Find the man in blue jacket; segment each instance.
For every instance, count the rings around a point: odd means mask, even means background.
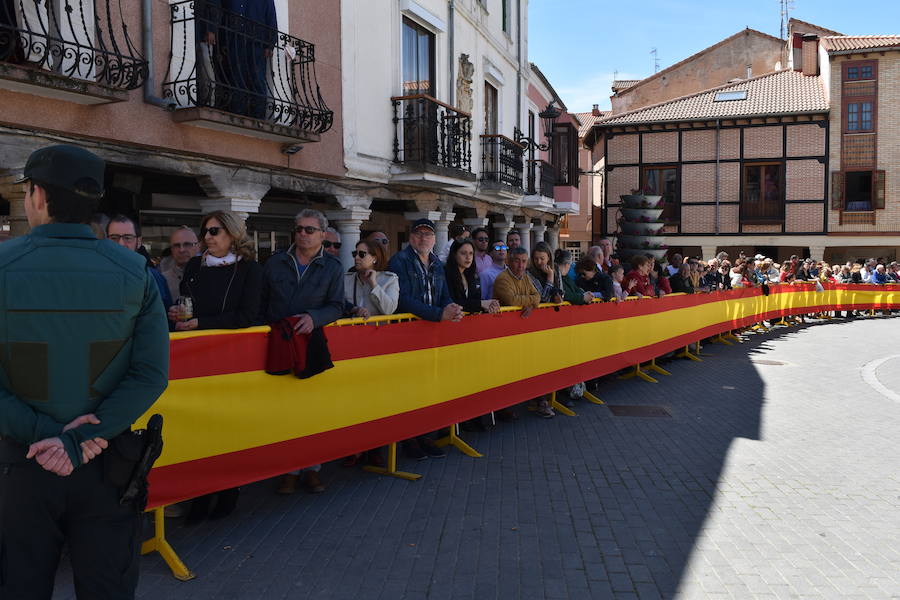
[[[435,227],[433,222],[423,218],[415,221],[412,226],[408,246],[393,256],[390,261],[388,270],[398,275],[400,288],[398,306],[398,312],[412,313],[422,319],[433,321],[460,321],[463,315],[462,307],[452,302],[449,293],[442,264],[433,250],[435,243]],[[403,442],[407,456],[419,460],[446,457],[446,452],[435,446],[428,436],[424,435]]]
[[[343,269],[339,259],[324,251],[323,244],[328,223],[326,218],[320,211],[305,208],[295,217],[294,242],[287,251],[275,254],[266,261],[264,269],[261,308],[263,312],[263,323],[273,323],[287,317],[300,317],[294,329],[300,334],[307,334],[340,318],[343,312],[344,300]],[[326,490],[318,475],[321,465],[316,465],[307,469],[304,484],[310,493],[319,493]],[[290,494],[295,491],[300,479],[301,471],[296,471],[284,477],[278,490],[279,494]]]
[[[413,223],[408,246],[393,256],[390,261],[388,270],[398,275],[400,290],[399,294],[398,313],[411,313],[422,319],[433,321],[459,321],[462,317],[462,307],[452,302],[449,293],[442,264],[433,251],[435,243],[435,227],[433,222],[425,218],[417,220]]]

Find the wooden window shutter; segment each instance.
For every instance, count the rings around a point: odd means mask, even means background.
[[[885,170],[874,171],[873,192],[873,207],[876,209],[885,209]]]
[[[577,188],[579,184],[579,156],[578,152],[579,148],[579,141],[577,132],[574,128],[570,127],[569,132],[569,146],[568,150],[570,155],[569,162],[569,181],[570,185]]]
[[[831,209],[840,211],[844,209],[843,195],[844,197],[843,180],[843,173],[840,171],[834,171],[831,175]]]

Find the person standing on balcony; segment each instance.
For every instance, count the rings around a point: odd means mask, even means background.
[[[268,63],[277,44],[278,28],[274,0],[202,0],[196,3],[195,13],[197,20],[197,40],[210,46],[215,82],[210,90],[197,90],[202,103],[204,91],[209,99],[215,97],[216,106],[226,111],[259,119],[270,118],[272,110],[267,106],[271,103],[267,89],[267,77],[270,71]]]

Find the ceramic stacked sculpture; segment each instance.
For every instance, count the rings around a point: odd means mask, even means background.
[[[664,262],[667,250],[662,233],[665,224],[661,217],[663,212],[664,202],[662,196],[631,195],[621,195],[622,205],[618,221],[620,232],[617,237],[617,252],[624,262],[636,255],[653,255],[658,262]]]

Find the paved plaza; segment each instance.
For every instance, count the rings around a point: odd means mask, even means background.
[[[237,512],[228,519],[188,528],[170,520],[170,541],[197,577],[188,583],[175,580],[157,555],[143,557],[139,597],[150,599],[420,599],[787,598],[900,598],[900,318],[875,318],[812,324],[750,336],[740,346],[706,346],[703,364],[675,360],[658,385],[606,378],[597,394],[611,405],[661,405],[672,417],[613,416],[608,408],[578,402],[578,416],[542,420],[525,413],[518,422],[501,424],[489,433],[463,435],[485,458],[474,459],[453,451],[446,459],[402,463],[402,467],[425,475],[417,482],[381,477],[332,463],[323,467],[326,494],[277,497],[272,480],[244,488]],[[55,598],[72,598],[71,573],[62,567]]]

